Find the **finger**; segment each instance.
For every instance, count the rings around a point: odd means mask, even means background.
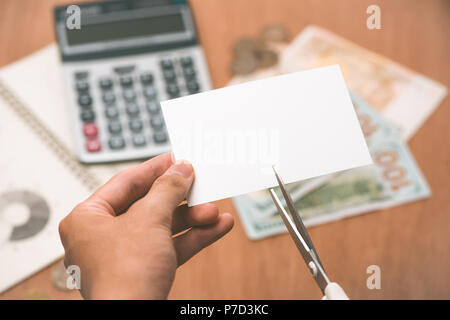
[[[118,215],[127,209],[131,204],[145,195],[150,189],[154,181],[168,169],[173,162],[171,153],[165,153],[124,171],[116,175],[112,178],[92,195],[88,200],[99,201],[104,201],[112,207],[114,215]]]
[[[194,173],[192,165],[188,162],[183,160],[179,160],[169,168],[165,173],[155,180],[149,192],[142,198],[132,205],[129,211],[148,222],[154,225],[158,225],[166,227],[171,232],[172,216],[177,206],[185,199],[194,179]]]
[[[202,249],[213,243],[219,239],[229,231],[230,231],[233,226],[234,222],[232,215],[228,213],[224,213],[219,216],[217,221],[215,224],[203,227],[195,227],[185,233],[178,236],[173,239],[175,248],[177,255],[178,266],[183,264]]]
[[[173,216],[172,223],[172,234],[176,234],[187,229],[191,227],[208,225],[216,222],[219,216],[219,212],[217,206],[211,203],[203,204],[188,208],[187,205],[177,207]]]

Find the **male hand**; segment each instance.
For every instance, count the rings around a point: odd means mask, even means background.
[[[61,221],[59,231],[65,251],[65,265],[79,265],[81,273],[81,293],[84,298],[97,299],[163,299],[167,297],[173,281],[176,269],[199,251],[217,240],[229,231],[233,225],[233,218],[229,213],[219,214],[216,206],[210,203],[192,207],[178,206],[185,198],[194,178],[193,166],[186,162],[180,161],[173,163],[171,154],[163,154],[118,174],[109,181],[86,200],[75,207],[70,214]],[[174,237],[177,233],[191,228],[186,232]]]

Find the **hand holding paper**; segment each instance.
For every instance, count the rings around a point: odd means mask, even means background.
[[[372,163],[366,144],[339,67],[333,66],[269,78],[162,102],[162,107],[175,158],[189,160],[193,165],[196,176],[188,201],[189,206],[271,187],[277,185],[271,166],[275,165],[287,184],[288,183]]]

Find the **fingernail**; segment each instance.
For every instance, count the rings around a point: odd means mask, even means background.
[[[171,163],[174,164],[175,162],[175,158],[173,152],[170,152],[171,158]]]
[[[185,160],[177,160],[174,165],[171,166],[169,170],[170,173],[175,173],[181,175],[186,178],[189,178],[193,173],[193,168],[190,162],[189,162]]]

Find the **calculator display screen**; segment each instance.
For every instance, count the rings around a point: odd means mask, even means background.
[[[180,13],[166,15],[149,17],[138,19],[117,21],[111,22],[93,24],[81,25],[81,29],[66,29],[67,35],[67,41],[70,46],[85,44],[102,41],[108,41],[135,38],[151,36],[161,34],[166,34],[184,31],[185,27],[182,14]]]

